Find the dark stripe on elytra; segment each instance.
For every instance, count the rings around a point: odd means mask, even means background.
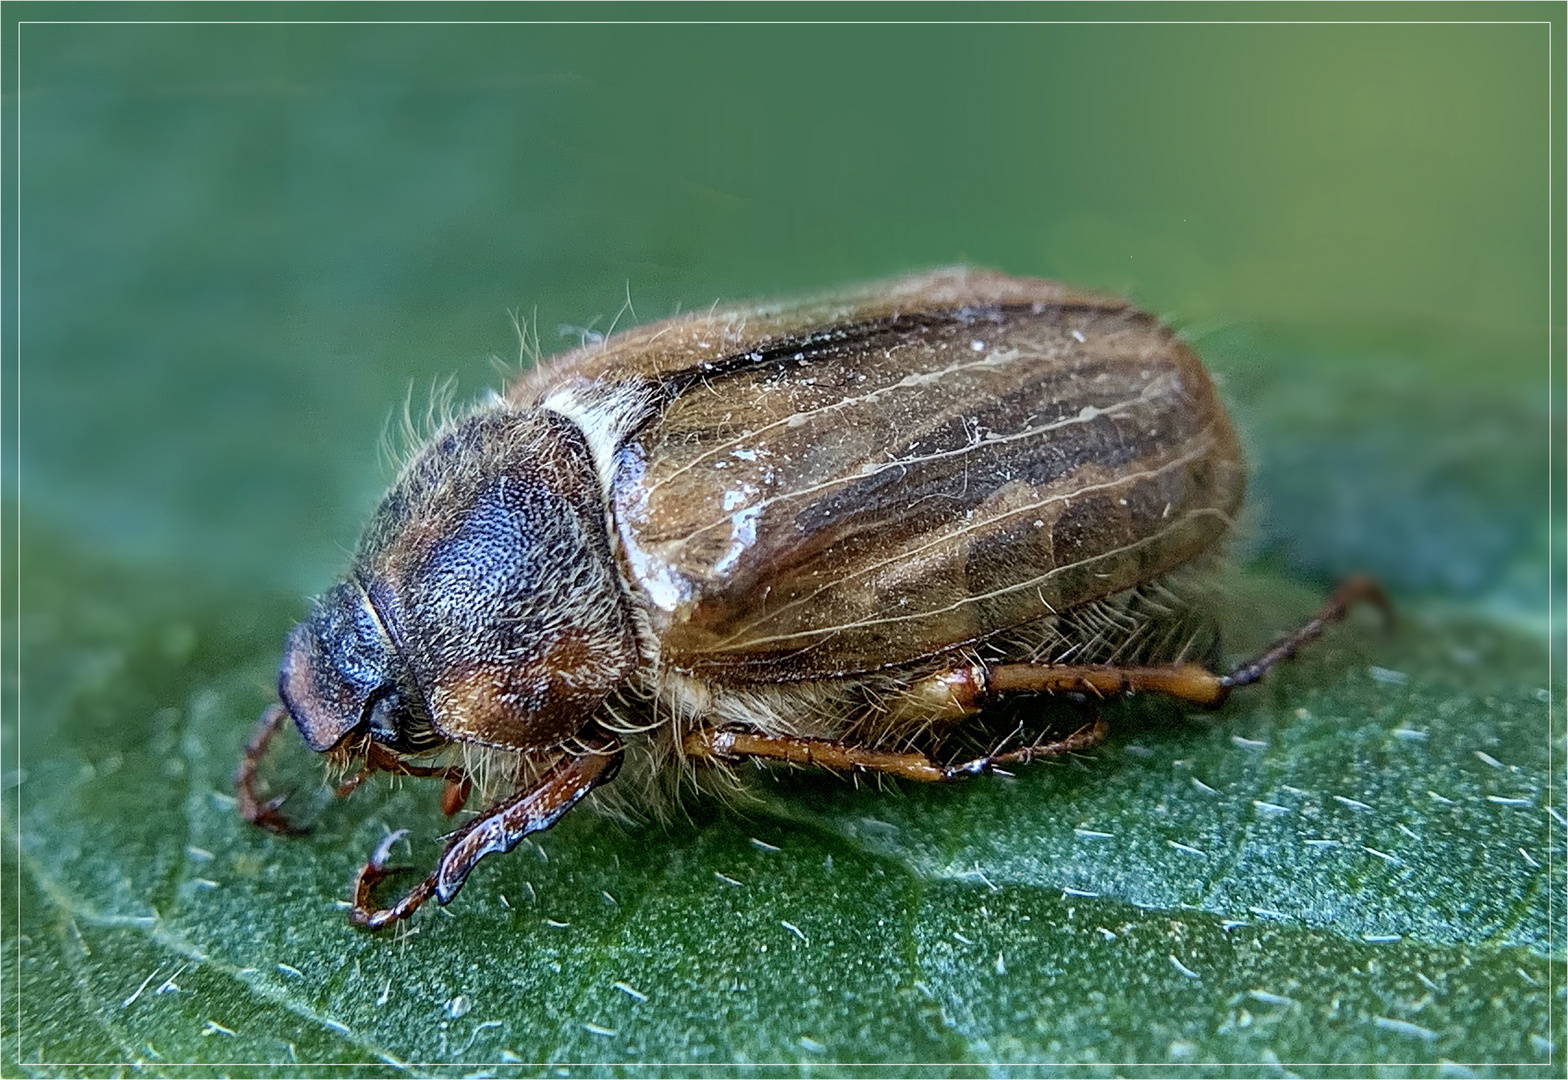
[[[951,417],[937,433],[927,433],[911,444],[922,454],[966,450],[953,456],[890,467],[837,489],[798,511],[794,521],[805,535],[829,529],[838,536],[862,528],[885,528],[890,518],[916,513],[926,525],[958,517],[1008,484],[1021,483],[1041,489],[1090,464],[1114,469],[1145,457],[1155,461],[1166,456],[1167,448],[1191,436],[1191,419],[1178,408],[1161,408],[1157,402],[1137,417],[1138,431],[1127,431],[1128,417],[1108,415],[1010,442],[970,444],[971,428],[962,416]],[[979,414],[982,421],[1017,415],[1000,409]],[[897,495],[898,508],[886,496]]]
[[[1127,309],[1086,302],[1041,305],[1037,311],[1034,304],[965,307],[933,312],[909,312],[894,316],[831,327],[803,336],[788,336],[763,343],[751,350],[660,375],[656,391],[666,404],[705,384],[713,384],[773,367],[780,378],[792,371],[846,353],[862,354],[891,345],[882,338],[919,338],[929,329],[967,326],[985,323],[1005,326],[1012,318],[1051,321],[1051,317],[1076,312],[1140,315]]]

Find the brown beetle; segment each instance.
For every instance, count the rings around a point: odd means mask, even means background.
[[[1221,676],[1190,659],[1194,635],[1159,583],[1216,552],[1243,498],[1244,472],[1237,440],[1200,361],[1168,328],[1123,301],[1044,282],[960,269],[901,279],[821,301],[710,311],[626,331],[534,367],[500,396],[441,428],[410,460],[370,522],[349,573],[290,635],[279,677],[280,704],[263,715],[236,776],[242,813],[256,825],[289,832],[278,805],[255,794],[257,762],[286,715],[311,748],[363,767],[338,789],[344,795],[375,770],[446,778],[444,809],[455,813],[475,786],[498,801],[451,836],[434,872],[390,908],[372,901],[393,837],[381,846],[356,880],[352,922],[375,929],[408,916],[431,896],[448,903],[478,860],[550,825],[629,761],[646,774],[755,759],[944,782],[1096,745],[1107,731],[1097,714],[1075,732],[955,762],[943,747],[993,700],[1023,692],[1097,697],[1150,690],[1211,708],[1319,634],[1358,598],[1383,599],[1369,580],[1348,582],[1314,619],[1253,661]]]

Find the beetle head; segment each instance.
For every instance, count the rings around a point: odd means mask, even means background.
[[[341,745],[351,733],[361,732],[391,750],[408,753],[430,748],[436,741],[413,685],[409,668],[393,644],[365,592],[353,582],[341,583],[317,599],[310,616],[290,633],[279,675],[279,694],[306,743],[314,750],[323,753]]]

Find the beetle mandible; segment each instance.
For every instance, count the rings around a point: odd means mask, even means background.
[[[649,774],[754,760],[944,782],[1094,746],[1107,735],[1093,698],[1151,691],[1210,708],[1294,653],[1361,598],[1386,603],[1370,579],[1352,579],[1307,623],[1253,660],[1221,675],[1194,660],[1190,633],[1146,633],[1169,609],[1161,582],[1217,552],[1243,499],[1244,469],[1238,441],[1201,362],[1166,326],[1123,300],[1052,283],[960,268],[911,276],[825,299],[691,314],[612,335],[527,370],[506,391],[440,428],[410,459],[368,524],[349,572],[288,636],[274,704],[255,728],[236,777],[243,816],[279,833],[294,830],[279,805],[256,794],[257,765],[273,733],[290,717],[309,747],[360,769],[337,788],[344,796],[374,771],[444,778],[443,809],[453,814],[476,788],[493,804],[450,836],[434,872],[387,908],[374,901],[394,833],[356,878],[351,921],[374,930],[410,916],[427,898],[450,902],[477,861],[551,825],[630,761]],[[993,703],[1026,692],[1084,699],[1088,721],[1069,735],[1015,740],[964,761],[945,749]]]

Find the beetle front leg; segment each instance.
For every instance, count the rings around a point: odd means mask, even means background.
[[[591,743],[589,754],[564,758],[531,787],[510,796],[452,834],[434,871],[389,908],[375,907],[372,897],[373,888],[392,872],[385,866],[392,844],[404,834],[395,833],[385,839],[356,878],[350,921],[357,926],[376,931],[411,915],[432,895],[443,906],[456,895],[476,863],[487,854],[510,852],[526,835],[549,828],[593,789],[614,777],[624,753],[619,742],[605,737]]]
[[[296,823],[281,813],[281,807],[290,795],[284,793],[263,801],[256,792],[257,772],[271,740],[289,715],[280,703],[273,703],[261,716],[248,739],[234,777],[238,812],[248,823],[280,835],[303,835],[309,828]]]

